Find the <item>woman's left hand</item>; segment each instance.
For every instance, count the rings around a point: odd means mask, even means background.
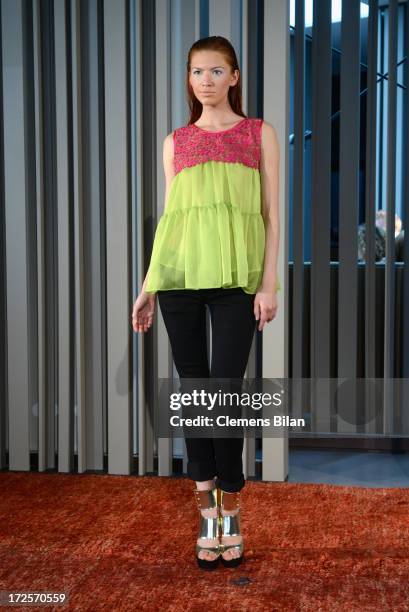
[[[270,322],[275,318],[278,308],[276,292],[272,291],[267,292],[261,289],[256,294],[254,302],[254,313],[256,320],[259,320],[258,330],[261,331],[266,323]]]

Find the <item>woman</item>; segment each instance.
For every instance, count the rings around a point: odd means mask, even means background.
[[[190,122],[167,136],[164,141],[163,158],[166,179],[165,210],[158,223],[148,272],[133,308],[132,319],[134,332],[146,332],[152,324],[157,294],[172,350],[173,358],[180,378],[244,378],[257,320],[259,331],[276,316],[277,308],[276,291],[281,288],[276,272],[279,239],[278,196],[279,150],[274,127],[260,119],[248,119],[242,110],[240,73],[235,52],[228,40],[219,35],[195,41],[188,54],[186,82],[190,112]],[[243,437],[189,439],[185,436],[188,460],[187,473],[196,483],[195,495],[200,512],[200,532],[196,544],[196,556],[199,567],[213,570],[220,558],[225,566],[238,566],[243,560],[243,540],[240,530],[240,492],[244,485],[242,459]],[[206,306],[210,309],[212,333],[212,364],[209,372],[206,338]]]

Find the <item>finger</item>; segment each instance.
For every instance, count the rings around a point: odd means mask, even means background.
[[[263,329],[267,320],[267,317],[265,313],[264,312],[261,316],[260,321],[260,325],[259,327],[260,331]]]
[[[256,320],[259,320],[260,314],[260,308],[259,304],[256,304],[254,307],[254,311],[253,309],[254,315]]]

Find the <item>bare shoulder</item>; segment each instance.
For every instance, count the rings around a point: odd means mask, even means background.
[[[166,173],[170,175],[173,173],[174,151],[174,141],[173,137],[174,131],[165,137],[163,145],[163,161]]]
[[[267,121],[263,120],[262,127],[262,134],[261,143],[263,152],[267,152],[267,151],[271,154],[279,155],[279,143],[276,129],[272,124]]]
[[[166,136],[164,140],[163,148],[164,152],[164,155],[169,158],[169,157],[173,159],[174,151],[174,132],[172,132]]]
[[[163,162],[166,179],[168,184],[173,177],[175,173],[174,166],[174,138],[173,140],[174,131],[165,137],[163,145]]]
[[[262,135],[263,141],[269,141],[274,140],[272,141],[278,142],[278,140],[277,133],[275,128],[272,124],[267,121],[263,120],[262,127]]]

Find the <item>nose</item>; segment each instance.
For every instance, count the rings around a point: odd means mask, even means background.
[[[212,79],[208,77],[212,76],[208,74],[207,75],[206,77],[205,73],[202,78],[202,84],[205,85],[211,85],[212,83]]]

